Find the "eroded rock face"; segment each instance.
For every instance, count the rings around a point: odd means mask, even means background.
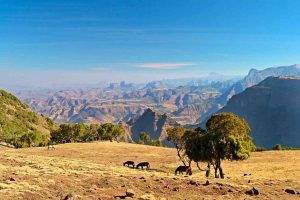
[[[160,114],[150,109],[147,109],[141,116],[132,121],[128,123],[130,125],[132,138],[134,141],[138,141],[140,132],[145,132],[150,135],[152,139],[154,139],[165,140],[166,136],[166,130],[171,127],[172,127],[180,125],[175,121],[171,119],[168,115],[164,114]]]
[[[249,88],[237,95],[232,97],[225,107],[218,112],[232,112],[245,119],[249,124],[251,129],[250,136],[252,136],[255,144],[262,147],[271,148],[276,144],[280,144],[284,146],[295,147],[299,147],[300,145],[300,77],[289,77],[282,76],[278,77],[269,77],[257,85]]]

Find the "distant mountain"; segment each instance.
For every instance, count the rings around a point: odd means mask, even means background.
[[[168,116],[168,115],[164,114],[160,114],[150,109],[147,109],[142,115],[136,118],[131,120],[125,124],[124,125],[124,121],[118,124],[125,129],[126,134],[127,136],[129,131],[131,136],[131,138],[136,142],[140,140],[139,136],[140,132],[145,132],[151,136],[151,138],[157,140],[157,139],[162,140],[162,141],[166,139],[166,130],[170,127],[179,126],[179,124]]]
[[[300,147],[300,77],[295,77],[281,76],[279,77],[269,77],[257,85],[249,88],[243,92],[232,97],[224,108],[223,108],[218,112],[232,112],[245,119],[249,124],[251,128],[250,134],[253,138],[255,145],[271,148],[278,143],[284,146],[295,147]],[[290,69],[294,68],[296,74],[297,70],[297,66],[295,66],[290,68]]]
[[[24,134],[32,133],[36,131],[49,137],[50,135],[50,129],[56,126],[51,120],[44,117],[33,112],[28,106],[24,104],[14,96],[10,94],[3,90],[0,90],[0,141],[8,141],[13,142],[19,138]]]
[[[273,67],[262,70],[251,69],[246,77],[245,77],[240,81],[236,82],[232,87],[216,99],[216,104],[204,114],[200,116],[197,122],[200,123],[205,120],[212,114],[216,112],[224,106],[225,106],[228,101],[231,97],[244,91],[245,89],[257,84],[262,81],[266,78],[272,76],[300,76],[300,65],[296,64],[295,65],[287,66]]]
[[[112,83],[107,87],[103,88],[81,89],[77,89],[63,90],[55,92],[50,91],[44,92],[39,96],[39,92],[29,91],[18,92],[18,96],[35,111],[43,114],[58,123],[82,122],[90,124],[93,123],[102,123],[109,122],[118,123],[120,120],[127,121],[141,115],[148,108],[158,111],[162,113],[166,113],[172,118],[182,124],[192,124],[197,120],[198,116],[208,111],[215,103],[215,99],[219,97],[225,91],[235,83],[231,80],[222,82],[212,82],[207,85],[197,86],[180,86],[173,88],[159,82],[152,82],[141,88],[132,84],[126,84],[125,82],[117,83]]]

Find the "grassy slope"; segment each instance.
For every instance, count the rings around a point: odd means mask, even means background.
[[[48,136],[50,132],[49,129],[56,125],[50,120],[48,120],[41,116],[31,111],[28,106],[20,102],[17,98],[10,94],[0,89],[0,136],[2,135],[4,138],[11,137],[11,135],[16,135],[30,132],[36,130]]]
[[[47,150],[47,148],[11,149],[0,148],[1,153],[0,162],[0,197],[6,199],[16,199],[16,196],[26,199],[58,199],[64,196],[69,192],[74,192],[81,199],[111,199],[115,195],[124,195],[127,188],[131,188],[140,196],[148,192],[153,194],[158,199],[164,197],[168,199],[249,199],[254,198],[243,193],[254,186],[260,190],[260,199],[292,199],[300,198],[300,195],[293,195],[285,193],[282,189],[292,188],[300,192],[300,151],[275,151],[254,153],[249,160],[241,162],[225,162],[223,167],[227,177],[223,180],[208,178],[211,184],[207,186],[201,185],[207,181],[203,172],[199,172],[193,165],[194,173],[191,177],[175,176],[174,171],[180,163],[177,159],[174,149],[147,146],[122,143],[99,142],[87,144],[70,144],[58,145],[55,150]],[[149,161],[151,165],[151,170],[139,170],[123,167],[122,163],[127,160],[142,161]],[[189,180],[196,180],[200,185],[196,186],[187,184]],[[173,191],[174,187],[179,187],[179,191]],[[244,177],[244,173],[251,174]],[[227,192],[230,188],[234,192]],[[10,180],[12,177],[15,181]]]

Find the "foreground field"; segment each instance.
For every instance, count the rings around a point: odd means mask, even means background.
[[[62,199],[69,193],[75,194],[78,199],[108,199],[123,198],[127,189],[134,190],[136,198],[151,196],[157,199],[275,199],[300,199],[300,194],[290,194],[284,191],[289,188],[300,193],[300,151],[276,151],[254,153],[250,159],[242,162],[224,162],[225,179],[205,178],[204,172],[198,171],[193,165],[193,175],[188,177],[182,175],[174,176],[174,169],[181,164],[178,160],[174,149],[122,143],[98,142],[100,143],[58,145],[54,151],[46,148],[10,149],[0,147],[0,199]],[[151,165],[151,170],[139,170],[125,167],[121,164],[127,160],[142,161],[149,161]],[[244,193],[254,187],[258,189],[260,195],[252,196]],[[204,184],[208,179],[209,185]]]

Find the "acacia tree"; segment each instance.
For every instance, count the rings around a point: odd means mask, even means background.
[[[185,137],[186,139],[185,146],[185,150],[188,157],[196,162],[207,162],[209,167],[213,165],[215,172],[215,177],[218,178],[219,177],[224,178],[223,170],[221,165],[221,161],[227,159],[232,161],[235,160],[244,160],[250,157],[251,150],[255,147],[252,142],[252,138],[247,135],[250,129],[246,121],[241,119],[237,116],[232,113],[221,113],[213,115],[206,123],[207,130],[203,130],[199,129],[192,132],[193,134],[187,132],[185,135],[189,135],[189,137]]]
[[[166,138],[170,143],[174,144],[175,147],[177,151],[177,154],[180,160],[184,165],[185,166],[189,165],[190,167],[191,160],[187,158],[187,157],[184,150],[184,144],[185,140],[183,137],[187,129],[181,126],[176,126],[178,127],[175,127],[167,129],[167,138]]]

